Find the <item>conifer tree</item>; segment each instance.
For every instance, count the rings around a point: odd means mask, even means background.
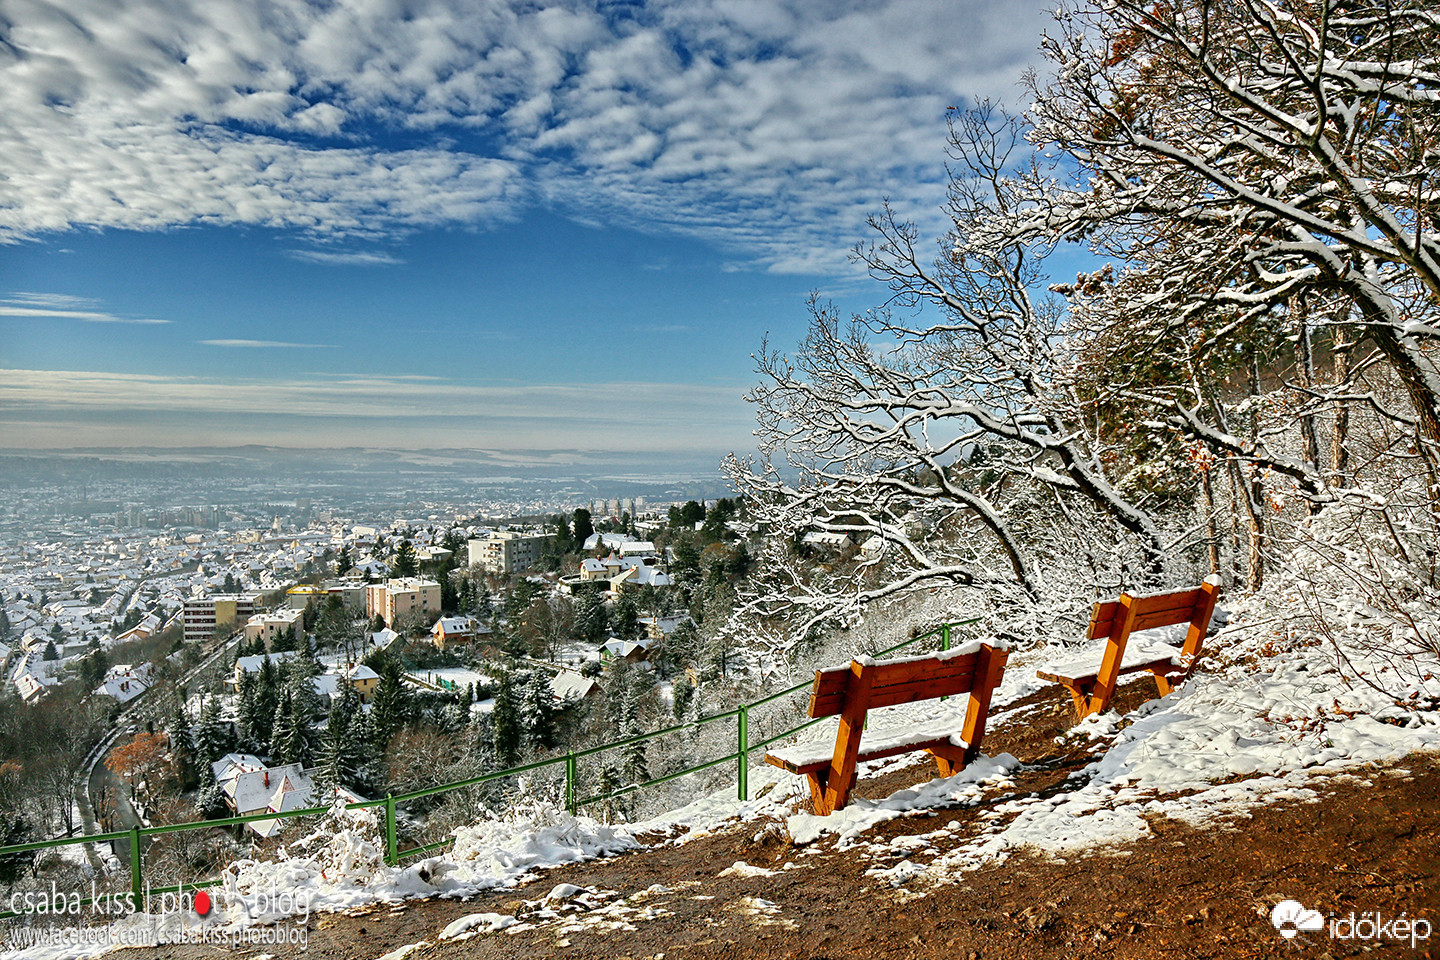
[[[401,541],[394,554],[392,566],[392,576],[399,578],[412,577],[416,575],[418,568],[413,546],[409,540],[405,539]]]
[[[518,761],[523,733],[517,694],[511,671],[502,672],[494,697],[494,706],[491,716],[492,747],[498,763],[505,767],[512,766]]]
[[[385,657],[377,671],[380,675],[372,705],[370,729],[372,747],[383,756],[391,737],[407,721],[410,707],[408,691],[403,683],[403,668],[394,657]]]
[[[257,674],[254,713],[255,726],[249,735],[259,749],[265,749],[270,742],[275,714],[279,704],[280,680],[273,661],[267,657],[261,664]]]
[[[246,752],[259,752],[261,743],[257,738],[257,732],[262,725],[257,716],[257,682],[255,674],[246,672],[241,675],[238,687],[237,702],[237,722],[240,745]]]
[[[219,699],[213,696],[207,699],[202,709],[200,721],[194,732],[196,762],[209,766],[217,761],[228,752],[229,740],[219,716]]]
[[[297,717],[292,690],[287,686],[281,692],[273,726],[269,752],[273,763],[304,763],[308,758],[308,745],[304,723]]]
[[[328,802],[335,787],[348,787],[354,784],[361,760],[358,742],[352,738],[355,728],[355,719],[360,707],[359,699],[352,688],[346,685],[329,713],[326,728],[321,738],[315,781],[320,798]]]
[[[553,747],[555,739],[555,699],[552,693],[547,675],[540,671],[532,671],[523,677],[523,691],[520,704],[522,728],[526,742],[542,748]]]
[[[168,730],[177,780],[183,792],[194,788],[198,783],[197,771],[196,752],[189,719],[183,705],[177,702]]]

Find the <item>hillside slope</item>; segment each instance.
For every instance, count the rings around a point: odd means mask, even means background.
[[[1270,923],[1274,904],[1292,898],[1333,918],[1366,912],[1440,919],[1440,757],[1433,753],[1312,773],[1303,785],[1272,792],[1269,803],[1202,821],[1160,813],[1167,801],[1183,812],[1185,793],[1153,797],[1157,812],[1144,814],[1145,837],[1093,844],[1060,857],[1026,848],[996,858],[984,839],[1025,809],[1062,807],[1108,744],[1108,737],[1077,746],[1059,690],[1048,687],[1010,704],[997,719],[986,752],[1013,755],[1020,764],[982,784],[960,806],[910,811],[862,828],[796,845],[776,815],[730,822],[715,830],[677,828],[669,839],[650,834],[644,851],[553,869],[523,885],[459,900],[438,898],[374,904],[310,919],[307,958],[372,960],[401,949],[408,960],[450,957],[753,957],[1277,957],[1297,954],[1345,956],[1375,944],[1334,940],[1324,931],[1287,942]],[[932,776],[927,767],[892,765],[860,782],[858,796],[878,801]],[[214,947],[131,951],[131,955],[192,960],[220,955]],[[1413,951],[1386,942],[1377,955],[1440,956],[1434,938]],[[1124,689],[1120,711],[1136,707],[1151,691],[1137,682]],[[1230,779],[1236,788],[1266,778],[1243,772]],[[968,856],[980,866],[938,869]]]

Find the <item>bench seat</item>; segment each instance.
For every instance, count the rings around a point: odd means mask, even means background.
[[[1178,672],[1184,669],[1182,648],[1158,641],[1138,642],[1140,638],[1132,637],[1125,651],[1124,661],[1118,671],[1119,676],[1160,669],[1168,672]],[[1072,682],[1095,677],[1105,651],[1105,642],[1077,651],[1066,651],[1074,658],[1049,664],[1037,671],[1038,677],[1058,683]]]
[[[937,731],[934,721],[885,729],[867,730],[857,757],[857,762],[877,760],[912,752],[941,750],[947,754],[956,751],[963,753],[969,745],[958,732],[949,734]],[[796,774],[808,774],[829,766],[834,752],[833,742],[822,741],[796,745],[773,750],[764,758],[771,764]]]

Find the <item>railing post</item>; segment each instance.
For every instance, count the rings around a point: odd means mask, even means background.
[[[145,911],[145,905],[140,827],[137,823],[130,830],[130,861],[132,889],[136,910],[141,912]]]
[[[742,801],[748,801],[748,707],[743,705],[738,708],[737,716],[738,720],[738,798]]]
[[[941,627],[941,647],[942,651],[948,651],[951,646],[950,623],[944,623]]]
[[[385,862],[389,865],[394,866],[398,864],[398,846],[396,836],[396,825],[395,806],[393,795],[387,794],[385,803],[386,833],[386,847]]]
[[[577,759],[573,750],[567,753],[565,769],[566,774],[565,803],[567,811],[574,816],[576,812]]]

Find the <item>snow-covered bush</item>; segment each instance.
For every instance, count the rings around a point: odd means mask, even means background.
[[[1440,671],[1440,583],[1437,552],[1440,548],[1440,523],[1420,479],[1410,478],[1398,483],[1388,498],[1352,496],[1287,528],[1289,552],[1267,592],[1275,608],[1293,628],[1326,639],[1340,656],[1345,669],[1362,682],[1376,685],[1375,674],[1364,665],[1377,660],[1391,667],[1384,691],[1397,699],[1407,696],[1407,684]]]

